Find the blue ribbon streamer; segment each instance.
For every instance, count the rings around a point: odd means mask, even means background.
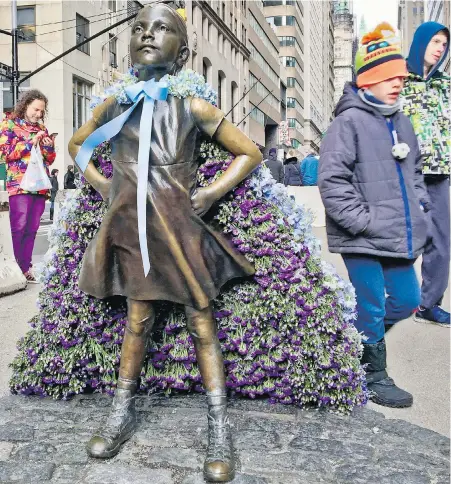
[[[156,82],[154,78],[146,82],[142,81],[125,88],[125,92],[134,104],[126,111],[93,132],[83,143],[75,159],[78,166],[82,172],[86,170],[94,149],[100,144],[112,138],[118,134],[140,101],[144,98],[140,124],[138,160],[137,195],[138,235],[145,277],[150,272],[150,263],[148,251],[146,228],[146,216],[147,194],[149,159],[154,106],[156,100],[167,100],[168,86],[165,82]]]

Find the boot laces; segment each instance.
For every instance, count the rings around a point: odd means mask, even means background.
[[[106,424],[99,433],[102,437],[109,439],[115,439],[120,432],[127,426],[131,419],[131,407],[135,398],[133,397],[120,401],[114,401],[112,409],[108,417]]]
[[[209,439],[208,442],[207,459],[206,457],[207,462],[215,461],[219,460],[227,463],[231,458],[231,443],[228,417],[217,419],[210,415],[208,415],[208,435]]]

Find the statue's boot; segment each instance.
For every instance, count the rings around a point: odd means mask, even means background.
[[[228,482],[234,479],[235,475],[235,463],[229,421],[227,414],[227,398],[225,394],[215,396],[215,395],[207,393],[208,403],[208,446],[206,459],[204,465],[204,477],[207,482]]]
[[[107,459],[115,456],[119,451],[122,444],[132,437],[137,425],[137,421],[135,407],[135,395],[137,386],[137,382],[132,380],[126,380],[119,378],[118,384],[113,401],[112,408],[106,424],[95,433],[87,444],[87,451],[90,456],[101,459]]]

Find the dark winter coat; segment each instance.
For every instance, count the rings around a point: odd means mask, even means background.
[[[329,248],[330,252],[347,253],[359,253],[380,256],[413,259],[421,254],[427,238],[428,222],[424,211],[428,211],[430,202],[424,185],[422,170],[422,161],[416,137],[409,119],[399,111],[391,117],[400,143],[407,143],[411,151],[403,161],[396,161],[392,154],[392,138],[384,116],[361,100],[353,86],[348,83],[335,111],[336,117],[321,144],[319,175],[318,184],[325,208]]]
[[[289,161],[285,163],[284,170],[284,182],[285,186],[302,186],[302,181],[297,159],[293,159],[293,161]]]
[[[58,181],[57,176],[52,176],[51,175],[50,180],[52,187],[50,193],[50,201],[54,203],[55,199],[57,193],[59,189],[59,185]]]
[[[73,171],[67,171],[64,178],[64,188],[67,189],[75,189],[76,187],[74,181],[75,183],[75,175]]]
[[[269,159],[266,159],[265,162],[266,165],[270,170],[272,177],[279,183],[284,183],[284,171],[282,163],[278,160],[277,159],[273,160]]]

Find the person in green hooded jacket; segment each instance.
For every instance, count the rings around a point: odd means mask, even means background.
[[[431,201],[430,218],[430,241],[424,251],[422,265],[422,286],[421,304],[414,316],[415,321],[433,323],[450,328],[450,314],[440,307],[448,284],[450,261],[450,199],[449,184],[451,149],[450,128],[451,123],[450,110],[450,77],[441,72],[439,68],[445,60],[448,54],[450,33],[448,27],[436,22],[425,22],[415,31],[408,58],[409,77],[405,81],[405,85],[402,95],[404,113],[410,118],[418,139],[423,161],[423,171],[425,183]]]

